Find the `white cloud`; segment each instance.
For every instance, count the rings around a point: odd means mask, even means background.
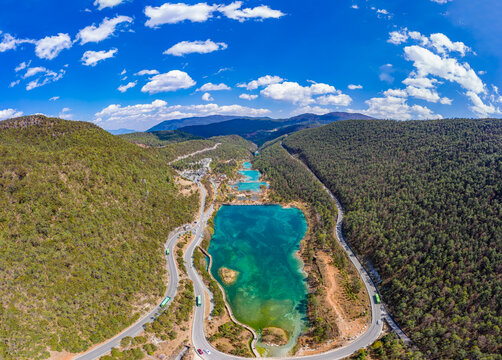
[[[353,9],[359,9],[359,6],[355,4],[350,7]]]
[[[248,90],[254,90],[258,88],[259,87],[275,84],[282,82],[284,79],[280,78],[282,77],[276,76],[266,75],[250,82],[247,84],[239,84],[236,86],[245,88]]]
[[[12,88],[19,84],[20,82],[20,80],[15,80],[17,81],[12,81],[9,85],[10,88]]]
[[[472,103],[470,107],[471,111],[472,111],[481,117],[486,117],[493,114],[501,114],[501,111],[492,104],[485,104],[481,99],[475,92],[471,91],[467,91],[466,94],[470,99]]]
[[[463,57],[468,52],[472,50],[462,42],[453,42],[445,35],[441,33],[436,33],[430,35],[431,46],[435,48],[438,53],[443,54],[454,51],[459,52]]]
[[[191,5],[180,3],[174,4],[166,3],[159,7],[147,6],[144,11],[146,16],[149,18],[145,24],[146,26],[155,28],[163,24],[174,24],[188,20],[194,22],[204,22],[211,18],[213,13],[219,7],[216,5],[209,5],[206,3],[200,3]]]
[[[15,69],[15,72],[18,72],[25,69],[26,68],[31,64],[31,61],[27,62],[23,62],[18,65]]]
[[[396,97],[405,98],[409,95],[408,94],[405,90],[401,89],[389,89],[385,91],[384,94],[387,97]]]
[[[442,118],[442,116],[434,113],[428,108],[423,106],[415,105],[412,106],[408,105],[406,97],[399,97],[388,95],[387,96],[378,98],[372,98],[366,101],[366,103],[369,107],[365,110],[356,110],[359,112],[376,118],[385,119],[405,120],[416,119],[433,119]]]
[[[207,92],[202,95],[202,100],[205,101],[211,101],[215,100],[211,97],[210,93]]]
[[[148,70],[144,69],[146,70],[142,70],[134,74],[137,76],[152,75],[160,74],[158,70]]]
[[[345,94],[339,94],[337,95],[329,95],[321,96],[316,99],[317,103],[321,105],[348,106],[352,102],[352,98],[349,96]]]
[[[97,5],[99,10],[110,7],[115,7],[125,1],[123,0],[95,0],[94,4],[96,7]]]
[[[44,38],[37,41],[35,51],[36,55],[40,58],[43,59],[51,60],[58,56],[61,51],[65,49],[70,49],[72,46],[72,42],[70,37],[68,34],[60,33],[58,35],[52,36],[48,36]]]
[[[34,67],[28,69],[23,77],[24,78],[32,77],[37,75],[41,75],[36,79],[29,82],[26,87],[26,90],[29,91],[34,89],[59,80],[64,76],[65,70],[62,69],[57,73],[51,70],[49,70],[43,67]]]
[[[163,92],[175,91],[181,89],[186,89],[193,86],[197,83],[185,72],[177,70],[172,70],[167,73],[155,75],[150,80],[141,90],[143,92],[147,92],[153,94]]]
[[[237,1],[225,6],[219,6],[218,11],[222,12],[225,16],[231,19],[237,20],[241,22],[251,18],[261,19],[272,18],[279,18],[285,15],[285,14],[278,10],[274,10],[264,5],[258,6],[254,8],[247,8],[241,9],[242,5],[242,1]]]
[[[94,122],[107,128],[114,128],[126,126],[131,128],[140,129],[145,129],[152,126],[160,121],[193,116],[202,116],[219,114],[223,115],[252,116],[264,116],[271,112],[268,109],[247,107],[238,105],[225,105],[221,106],[215,103],[196,105],[177,105],[167,106],[166,102],[162,100],[156,100],[149,104],[141,104],[125,106],[114,104],[108,106],[101,111],[95,114],[95,118]]]
[[[122,76],[126,74],[127,72],[126,68],[125,70],[124,68],[120,74]]]
[[[226,90],[230,90],[230,87],[223,83],[217,84],[210,83],[206,83],[198,89],[196,90],[199,91],[215,91]]]
[[[318,102],[324,105],[337,105],[344,106],[346,104],[351,102],[351,98],[330,85],[321,83],[314,83],[309,86],[302,86],[295,82],[283,82],[281,83],[268,85],[265,89],[261,90],[261,94],[266,97],[276,100],[285,101],[295,104],[306,105]],[[331,96],[325,96],[314,98],[317,95],[326,95],[329,94],[335,94]]]
[[[69,113],[71,112],[71,109],[67,107],[66,107],[62,109],[58,116],[58,117],[64,119],[73,119],[73,114]]]
[[[26,39],[18,39],[14,37],[10,34],[9,33],[5,33],[2,37],[2,41],[0,43],[0,52],[4,52],[10,50],[15,50],[19,44],[26,43],[35,43],[35,41],[34,40]]]
[[[412,97],[419,99],[426,100],[426,101],[436,103],[440,101],[440,97],[439,95],[435,90],[426,88],[421,88],[412,86],[408,86],[406,89],[407,93]]]
[[[259,97],[257,96],[259,95],[245,94],[241,94],[239,97],[239,98],[247,100],[253,100]]]
[[[363,89],[363,86],[361,85],[349,84],[348,87],[348,89],[353,90],[359,89]]]
[[[426,77],[430,75],[439,77],[452,82],[456,82],[465,89],[478,94],[485,92],[485,86],[474,70],[472,70],[468,63],[459,63],[456,59],[447,57],[441,57],[433,53],[429,50],[419,46],[413,45],[404,48],[405,58],[410,61],[413,61],[413,64],[417,70],[418,77]]]
[[[16,117],[19,117],[23,115],[23,112],[12,109],[9,108],[9,109],[0,110],[0,120],[4,120]]]
[[[24,79],[34,76],[42,72],[46,72],[48,70],[44,67],[31,67],[33,68],[28,68],[26,72],[23,76]]]
[[[117,52],[117,49],[112,49],[108,51],[86,51],[83,55],[83,56],[81,60],[84,65],[89,66],[96,66],[97,63],[104,60],[109,58],[113,58]]]
[[[395,45],[398,45],[407,41],[409,37],[407,31],[406,27],[405,29],[401,29],[400,31],[393,31],[389,33],[390,37],[390,38],[386,41]]]
[[[48,100],[51,101],[56,101],[60,99],[60,97],[59,96],[56,96],[52,97]]]
[[[214,12],[219,12],[229,18],[242,22],[249,19],[256,19],[261,20],[269,18],[279,18],[286,15],[279,10],[275,10],[265,5],[261,5],[253,8],[242,8],[242,1],[236,1],[226,5],[216,5],[218,4],[209,5],[206,3],[199,3],[192,5],[181,3],[166,3],[158,7],[147,6],[144,12],[148,19],[145,24],[148,27],[156,28],[164,24],[173,24],[185,21],[198,22],[204,22],[213,17]]]
[[[402,82],[406,85],[424,88],[431,88],[435,87],[435,84],[438,83],[438,80],[432,78],[419,77],[421,78],[413,77],[409,77]]]
[[[129,82],[128,84],[119,86],[118,89],[121,93],[125,93],[128,89],[135,87],[137,85],[137,81],[133,81],[135,82]]]
[[[440,4],[445,4],[450,1],[453,1],[451,0],[430,0],[433,2]]]
[[[81,45],[91,42],[95,42],[97,43],[106,39],[113,35],[116,30],[118,25],[124,23],[129,24],[133,22],[133,18],[126,16],[117,16],[111,19],[105,18],[98,27],[94,24],[81,29],[77,35],[77,40],[80,40]]]
[[[164,52],[163,54],[178,56],[182,56],[187,54],[196,53],[204,54],[209,53],[220,50],[224,50],[228,47],[226,43],[221,42],[217,43],[214,42],[209,39],[205,41],[192,41],[194,42],[187,41],[183,41],[176,44]]]
[[[308,105],[296,109],[291,112],[290,115],[293,116],[302,114],[309,113],[320,115],[323,115],[328,113],[332,111],[329,109],[317,106],[312,106]]]

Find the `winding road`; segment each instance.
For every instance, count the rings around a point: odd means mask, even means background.
[[[276,358],[284,360],[293,359],[318,360],[332,360],[345,358],[360,349],[368,346],[378,339],[383,329],[383,319],[385,315],[382,304],[376,304],[373,300],[377,290],[368,274],[352,251],[343,237],[342,231],[343,211],[340,203],[328,189],[324,187],[336,203],[338,210],[338,215],[336,229],[336,236],[345,251],[361,276],[370,298],[372,318],[371,323],[367,331],[362,335],[350,343],[342,347],[320,354],[304,356],[297,356]],[[220,360],[245,359],[237,356],[231,355],[220,352],[212,347],[207,340],[204,331],[204,304],[206,300],[204,293],[204,286],[202,280],[193,267],[188,268],[188,274],[194,285],[194,290],[196,295],[200,295],[202,299],[202,305],[195,310],[194,322],[192,328],[192,343],[196,349],[210,350],[210,354],[205,353],[202,355],[197,354],[198,358]],[[193,259],[193,251],[202,239],[202,233],[203,227],[198,226],[200,233],[198,232],[185,255],[185,261]],[[206,223],[213,205],[200,221]],[[315,178],[319,181],[316,176],[312,173]]]
[[[222,144],[220,143],[216,143],[213,147],[205,148],[186,155],[180,156],[173,160],[168,163],[168,165],[171,165],[178,161],[179,161],[186,158],[191,157],[198,154],[214,150],[220,145]]]
[[[385,309],[382,304],[375,304],[374,299],[377,290],[369,275],[357,258],[344,238],[342,233],[343,209],[337,198],[323,185],[336,204],[338,212],[336,227],[336,236],[342,247],[359,273],[370,297],[371,309],[371,323],[367,331],[356,339],[345,346],[320,354],[304,356],[281,357],[275,359],[288,360],[298,359],[313,360],[332,360],[345,358],[359,350],[368,346],[378,339],[383,330],[383,320],[385,319],[404,341],[409,340]],[[220,360],[248,359],[223,353],[213,348],[206,338],[204,330],[205,313],[205,302],[210,301],[205,294],[206,287],[193,265],[193,253],[202,240],[205,226],[213,211],[214,201],[205,213],[204,211],[207,195],[206,191],[199,181],[196,182],[201,192],[201,206],[198,223],[195,227],[186,230],[178,228],[170,234],[165,245],[172,255],[177,240],[181,234],[195,230],[195,236],[184,255],[184,260],[189,278],[193,281],[195,296],[201,296],[201,306],[195,306],[192,330],[192,344],[195,349],[210,350],[210,355],[205,352],[202,356],[195,351],[198,358]],[[113,338],[86,353],[74,358],[78,360],[93,360],[108,353],[112,347],[117,347],[123,337],[138,335],[143,329],[145,324],[151,322],[160,311],[159,305],[149,313],[127,329]],[[167,256],[168,272],[169,279],[168,288],[165,295],[172,298],[176,295],[179,277],[174,256]],[[288,152],[291,157],[305,166],[319,182],[320,181],[307,165],[295,158]],[[214,149],[220,144],[216,144],[213,148],[205,149],[190,155]],[[253,352],[257,354],[256,350],[253,345]]]
[[[125,337],[129,336],[133,337],[138,335],[143,331],[146,324],[152,322],[155,318],[162,310],[159,303],[155,308],[145,315],[135,323],[111,339],[86,352],[74,358],[76,360],[93,360],[107,354],[114,347],[119,347],[120,341]],[[193,230],[193,227],[185,230],[184,226],[174,230],[169,234],[168,239],[164,245],[165,249],[169,249],[170,255],[166,255],[167,266],[168,270],[168,286],[164,298],[168,296],[172,299],[167,304],[168,308],[177,293],[179,278],[178,271],[174,255],[174,248],[178,239],[181,235]],[[202,220],[206,194],[204,187],[199,183],[197,183],[202,193],[202,205],[199,217],[199,221],[195,228],[197,229],[197,233],[201,233]]]

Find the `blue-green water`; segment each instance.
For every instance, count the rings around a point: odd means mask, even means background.
[[[225,290],[228,301],[236,318],[260,332],[264,328],[272,326],[282,328],[287,332],[289,340],[287,345],[279,347],[270,347],[258,342],[258,346],[269,356],[284,356],[296,343],[306,324],[306,300],[307,290],[301,261],[294,255],[307,229],[307,223],[301,211],[295,208],[284,208],[278,205],[227,205],[221,207],[215,218],[215,231],[210,244],[209,251],[213,258],[211,269],[212,274],[222,285]],[[217,270],[223,266],[239,272],[236,282],[227,286],[221,280]]]
[[[251,170],[251,163],[247,162],[243,162],[243,169],[245,170],[240,170],[239,173],[243,178],[243,180],[235,185],[238,191],[249,191],[257,193],[261,192],[261,186],[265,186],[268,188],[268,182],[260,182],[261,173],[257,170]]]

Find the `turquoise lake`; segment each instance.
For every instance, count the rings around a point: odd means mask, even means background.
[[[261,192],[261,186],[265,186],[268,188],[268,182],[260,182],[261,173],[257,170],[251,170],[251,163],[247,162],[243,162],[243,169],[238,172],[243,178],[243,180],[239,182],[235,185],[238,191],[249,191],[257,193]]]
[[[243,323],[253,327],[259,334],[264,327],[280,327],[288,333],[288,345],[271,347],[259,342],[257,344],[259,350],[268,356],[284,356],[289,352],[306,326],[306,303],[307,289],[301,261],[294,254],[299,248],[299,244],[307,229],[307,223],[302,212],[295,208],[284,208],[279,205],[226,205],[221,207],[215,218],[215,231],[210,244],[209,251],[213,259],[211,270],[212,274],[222,285],[225,290],[228,301],[236,318]],[[218,273],[219,267],[226,267],[239,272],[236,282],[228,286],[223,283]]]

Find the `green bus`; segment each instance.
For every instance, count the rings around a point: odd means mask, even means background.
[[[201,306],[201,297],[199,294],[196,298],[196,306]]]
[[[161,303],[160,306],[163,307],[167,304],[170,299],[170,297],[166,297]]]
[[[167,248],[165,253],[166,253],[167,256],[168,254],[169,256],[170,252],[169,248]]]
[[[376,294],[375,293],[374,298],[376,304],[380,304],[381,302],[381,300],[379,294]]]

